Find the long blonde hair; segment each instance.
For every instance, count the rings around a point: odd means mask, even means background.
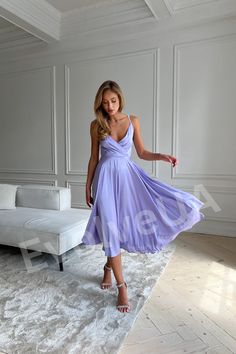
[[[108,81],[103,82],[99,88],[95,97],[94,106],[94,110],[96,118],[96,124],[94,125],[94,129],[96,129],[97,135],[99,141],[107,136],[111,134],[111,130],[108,124],[107,120],[108,116],[107,112],[103,109],[102,102],[103,94],[105,90],[110,90],[115,93],[116,93],[119,99],[119,110],[117,111],[121,112],[124,106],[124,97],[120,87],[116,82],[110,80],[106,80]]]

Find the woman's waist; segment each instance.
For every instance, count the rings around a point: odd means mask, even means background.
[[[129,160],[130,158],[130,156],[129,155],[119,154],[102,154],[100,160],[113,159],[125,159]]]

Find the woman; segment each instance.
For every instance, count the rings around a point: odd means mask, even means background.
[[[159,160],[171,163],[174,168],[179,162],[174,156],[151,152],[145,149],[141,136],[139,119],[135,116],[123,113],[124,99],[122,92],[118,84],[113,81],[105,81],[99,88],[95,98],[94,107],[96,119],[92,121],[90,126],[91,144],[91,156],[89,161],[86,185],[86,202],[89,207],[93,205],[91,213],[82,242],[89,245],[102,243],[107,259],[104,269],[104,275],[101,285],[102,290],[112,287],[111,270],[113,271],[117,283],[118,291],[117,309],[121,312],[129,312],[130,306],[128,302],[127,286],[122,275],[121,248],[129,252],[152,253],[160,251],[163,247],[175,238],[181,231],[189,229],[205,216],[198,211],[204,204],[191,194],[181,191],[148,176],[143,169],[130,159],[132,146],[134,144],[139,158],[150,161]],[[99,161],[99,145],[101,149],[101,157]]]

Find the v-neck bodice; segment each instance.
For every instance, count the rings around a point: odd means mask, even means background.
[[[130,158],[131,154],[133,139],[133,125],[131,121],[130,117],[128,114],[129,122],[129,126],[125,135],[122,139],[117,142],[116,140],[115,140],[109,135],[100,142],[101,150],[101,158],[112,157],[116,158],[117,157],[123,157]]]
[[[123,138],[118,141],[117,142],[114,138],[113,139],[111,135],[108,136],[117,143],[119,144],[126,136],[127,135],[131,124],[132,124],[131,121],[130,117],[128,114],[127,116],[129,120],[129,125],[127,130],[126,133]]]

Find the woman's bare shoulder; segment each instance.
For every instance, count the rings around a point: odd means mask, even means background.
[[[91,136],[96,137],[97,137],[97,120],[95,119],[91,121],[90,124],[90,130]]]
[[[93,127],[97,124],[97,122],[96,117],[95,119],[91,121],[90,126]]]
[[[139,123],[139,119],[136,115],[132,114],[130,114],[130,118],[133,125],[135,126]]]
[[[90,124],[90,128],[93,129],[97,127],[98,125],[98,123],[97,119],[93,119],[95,120],[92,120]]]

